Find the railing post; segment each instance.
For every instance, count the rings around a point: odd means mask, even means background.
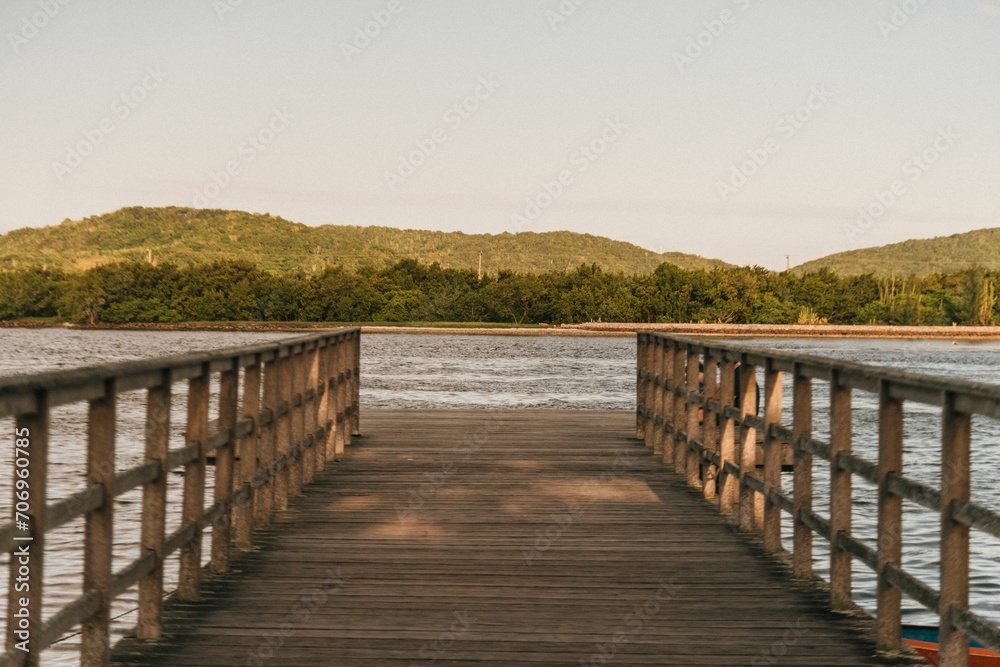
[[[351,371],[350,367],[350,339],[346,334],[342,339],[340,345],[340,370],[338,374],[339,394],[341,399],[342,423],[343,427],[342,432],[344,447],[350,446],[352,441],[352,428],[350,384]]]
[[[281,413],[277,420],[276,427],[277,436],[276,441],[276,450],[278,462],[281,467],[275,478],[274,505],[276,511],[287,511],[292,461],[291,462],[292,393],[291,378],[292,346],[287,346],[281,350],[282,355],[276,363],[277,368],[278,400]]]
[[[686,443],[681,441],[681,435],[686,427],[687,417],[687,403],[685,391],[687,366],[687,349],[675,342],[673,346],[673,379],[674,383],[673,398],[673,422],[674,428],[672,453],[673,457],[672,464],[675,472],[681,472],[686,456]]]
[[[646,408],[645,401],[646,372],[645,361],[646,348],[649,343],[650,335],[642,332],[638,332],[636,342],[636,425],[636,439],[641,440],[645,440],[645,412]]]
[[[242,419],[253,421],[250,433],[241,437],[235,444],[238,463],[234,488],[239,489],[244,484],[248,485],[248,494],[246,502],[233,509],[233,538],[237,549],[248,550],[252,548],[253,524],[257,494],[252,485],[253,480],[258,469],[261,427],[259,422],[261,383],[261,357],[257,355],[254,362],[244,369],[241,411]]]
[[[7,621],[7,650],[15,656],[21,656],[20,666],[37,667],[40,663],[41,646],[37,640],[43,635],[43,597],[45,546],[45,511],[47,500],[47,484],[49,437],[49,400],[46,391],[35,394],[36,408],[35,413],[18,415],[16,419],[14,445],[27,453],[27,468],[18,466],[27,476],[27,500],[28,530],[19,529],[15,537],[15,550],[11,557],[8,601],[27,597],[27,628],[30,639],[26,653],[15,648],[20,640],[14,632],[21,630],[9,614]],[[17,526],[17,508],[23,497],[18,496],[26,489],[19,489],[15,480],[13,487],[12,518]],[[22,584],[13,573],[16,568],[23,573],[22,567],[27,568],[28,591],[17,590]],[[16,458],[26,458],[17,453]]]
[[[661,338],[660,353],[663,359],[661,376],[663,386],[661,403],[654,407],[663,415],[663,422],[661,426],[660,439],[661,458],[664,464],[673,465],[675,436],[673,434],[677,427],[674,417],[674,403],[675,395],[673,391],[674,365],[674,343],[670,339]]]
[[[320,446],[323,460],[323,468],[335,458],[335,442],[330,421],[331,410],[333,403],[329,381],[330,372],[332,365],[332,359],[331,355],[332,345],[330,339],[324,339],[323,347],[321,352],[317,390],[322,390],[318,411],[318,420],[323,430],[323,441]]]
[[[143,554],[151,554],[155,560],[153,570],[139,581],[138,617],[136,629],[137,638],[145,640],[159,640],[162,635],[162,601],[164,570],[164,551],[167,495],[168,460],[172,387],[169,371],[164,373],[162,384],[148,389],[145,432],[145,460],[157,462],[159,473],[156,479],[146,484],[143,490],[142,511],[141,550]]]
[[[302,486],[311,483],[315,473],[315,456],[317,449],[316,444],[311,436],[315,431],[310,429],[310,425],[315,403],[309,399],[309,390],[311,386],[311,372],[313,353],[315,349],[310,347],[311,343],[307,343],[303,348],[300,363],[299,387],[302,395],[302,411],[301,415],[302,429],[302,455],[301,462]]]
[[[776,552],[782,550],[781,537],[781,506],[771,501],[772,492],[781,492],[781,471],[783,460],[783,442],[773,434],[772,427],[782,424],[783,372],[774,369],[772,359],[768,358],[765,364],[764,450],[764,461],[763,478],[765,491],[764,495],[763,538],[765,551]]]
[[[800,364],[796,364],[793,381],[793,576],[805,579],[813,575],[812,561],[813,551],[812,530],[802,519],[802,511],[812,511],[813,495],[813,461],[812,454],[804,449],[801,441],[805,438],[811,438],[813,426],[812,405],[812,379],[801,372]]]
[[[852,389],[840,383],[839,373],[834,370],[830,383],[830,528],[831,532],[830,555],[830,581],[831,607],[836,611],[845,611],[852,608],[852,555],[839,546],[839,535],[852,536],[852,472],[839,467],[840,454],[850,454],[852,450]]]
[[[321,402],[325,393],[320,387],[321,367],[321,354],[320,341],[315,341],[313,349],[309,357],[308,382],[308,387],[311,392],[312,396],[307,406],[306,421],[306,430],[312,440],[312,457],[310,461],[308,480],[311,484],[315,479],[316,475],[322,472],[325,466],[325,441],[317,437],[317,432],[320,422],[320,412]]]
[[[88,403],[87,485],[101,485],[103,489],[103,502],[101,507],[87,514],[85,520],[83,592],[97,591],[101,599],[99,611],[82,623],[81,642],[81,663],[87,666],[102,666],[108,663],[110,652],[110,630],[111,588],[114,533],[114,505],[113,484],[115,473],[116,398],[114,380],[105,382],[104,396]]]
[[[236,420],[238,405],[238,390],[239,370],[237,360],[233,359],[233,366],[221,372],[218,421],[220,431],[228,430],[229,436],[227,444],[217,450],[216,455],[214,501],[222,506],[221,516],[212,523],[211,561],[210,565],[213,572],[222,573],[229,571],[231,535],[232,509],[231,505],[234,474],[234,459]]]
[[[739,478],[728,473],[725,469],[727,463],[738,463],[736,453],[736,429],[735,420],[726,414],[728,409],[734,406],[736,393],[735,378],[736,363],[726,357],[723,363],[720,376],[720,385],[719,389],[721,410],[720,411],[719,452],[720,457],[719,510],[724,513],[731,513],[738,507],[740,482]]]
[[[654,338],[653,351],[653,363],[652,367],[653,379],[653,399],[650,408],[653,414],[646,432],[645,445],[652,448],[654,453],[662,456],[664,425],[661,407],[663,400],[663,371],[664,347],[661,340]]]
[[[746,423],[746,416],[756,414],[756,367],[748,363],[745,354],[740,367],[740,409],[742,433],[739,455],[741,475],[739,497],[739,527],[741,531],[750,532],[758,525],[756,492],[745,483],[744,477],[755,474],[757,461],[756,442],[756,428]]]
[[[303,439],[304,431],[303,425],[304,411],[304,348],[303,344],[298,344],[289,358],[291,397],[291,433],[290,437],[291,447],[297,450],[297,455],[292,462],[289,484],[289,493],[293,496],[300,496],[304,477],[305,448]]]
[[[700,374],[701,356],[700,352],[693,348],[689,348],[687,360],[687,427],[688,440],[685,449],[686,456],[682,463],[686,469],[687,483],[693,487],[700,487],[701,481],[701,474],[700,457],[692,446],[692,441],[701,439],[701,421],[698,417],[701,413],[701,406],[691,401],[691,394],[700,391]]]
[[[263,409],[270,412],[270,419],[267,425],[260,428],[260,450],[258,470],[269,470],[267,482],[259,491],[255,506],[256,524],[261,527],[269,527],[275,504],[275,497],[278,475],[274,471],[276,457],[277,423],[279,418],[277,413],[278,393],[278,370],[277,351],[274,356],[264,363],[263,390]]]
[[[968,650],[969,636],[954,625],[953,614],[956,610],[967,608],[969,603],[969,527],[953,519],[956,507],[969,502],[971,490],[971,460],[970,456],[971,416],[955,410],[955,394],[947,391],[942,416],[941,503],[941,535],[940,648],[940,666],[945,667],[967,667],[969,661]]]
[[[903,457],[903,402],[890,396],[890,381],[882,380],[879,394],[878,523],[877,617],[877,645],[880,650],[897,650],[901,643],[901,591],[889,582],[887,572],[889,566],[900,567],[902,554],[902,498],[892,493],[889,488],[889,475],[902,475]]]
[[[351,334],[352,338],[353,364],[352,385],[353,389],[352,396],[352,426],[351,430],[352,436],[360,436],[360,387],[361,353],[361,340],[360,331],[356,331]]]
[[[655,420],[651,413],[655,410],[654,404],[655,388],[654,365],[657,347],[658,345],[662,346],[662,341],[654,335],[649,341],[645,349],[644,370],[644,398],[643,402],[644,408],[642,417],[644,422],[644,442],[648,445],[653,437],[655,426]]]
[[[206,363],[202,368],[202,375],[189,380],[186,439],[188,444],[198,446],[194,460],[185,466],[182,524],[193,526],[194,537],[181,548],[178,599],[189,603],[200,600],[202,537],[203,532],[201,524],[204,512],[206,457],[209,403],[210,369]]]
[[[719,359],[706,349],[704,364],[703,383],[705,400],[702,413],[702,424],[703,444],[707,452],[717,452],[719,448],[718,443],[719,425],[717,413],[709,409],[708,400],[718,400],[718,389]],[[708,500],[716,499],[719,470],[713,462],[704,462],[703,467],[703,497]]]

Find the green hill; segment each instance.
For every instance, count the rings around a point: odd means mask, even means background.
[[[878,247],[861,249],[837,253],[801,264],[792,270],[798,274],[827,268],[840,275],[854,275],[872,273],[883,277],[892,274],[899,276],[924,275],[935,272],[952,273],[977,266],[991,270],[1000,270],[1000,228],[989,228],[943,237],[907,241]]]
[[[249,260],[264,269],[274,271],[311,271],[338,264],[350,269],[363,265],[383,266],[408,257],[427,263],[438,262],[445,268],[476,268],[482,250],[484,271],[492,273],[502,269],[526,272],[570,269],[584,263],[594,263],[606,270],[633,274],[650,272],[665,261],[690,269],[727,266],[724,262],[681,253],[656,253],[625,242],[566,231],[559,232],[480,235],[374,227],[327,225],[313,227],[271,216],[236,211],[132,207],[109,214],[42,228],[23,228],[0,236],[0,268],[31,265],[78,270],[118,260],[145,260],[151,250],[154,261],[187,264],[228,259]]]

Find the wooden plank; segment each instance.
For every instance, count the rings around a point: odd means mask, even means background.
[[[116,648],[115,665],[214,667],[233,664],[393,666],[426,663],[500,666],[589,664],[721,666],[760,664],[869,666],[875,662],[872,625],[828,612],[820,596],[791,585],[786,570],[762,555],[758,540],[738,535],[712,505],[692,493],[635,439],[632,411],[373,411],[366,412],[366,437],[291,504],[288,520],[233,565],[242,572],[207,579],[204,605],[167,605],[169,641],[148,645],[128,639]]]

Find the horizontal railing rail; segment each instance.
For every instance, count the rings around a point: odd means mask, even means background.
[[[0,379],[0,417],[15,419],[12,522],[0,525],[0,552],[10,555],[6,650],[0,657],[0,667],[38,665],[42,652],[75,626],[81,626],[81,665],[108,665],[111,648],[111,608],[113,601],[138,583],[137,638],[154,641],[163,635],[164,561],[179,552],[178,600],[198,601],[202,587],[202,532],[211,529],[209,570],[216,573],[228,572],[233,549],[252,549],[254,529],[268,526],[275,512],[281,511],[359,432],[360,329],[350,328],[237,348]],[[47,493],[50,445],[49,422],[53,407],[86,402],[88,410],[86,460],[79,463],[86,471],[87,487],[68,497],[52,500]],[[82,516],[85,523],[83,586],[80,597],[44,619],[45,534]],[[145,461],[127,470],[115,470],[117,399],[122,392],[146,391]],[[138,556],[122,569],[113,572],[114,498],[142,488],[141,532]],[[187,383],[187,413],[184,445],[170,449],[171,399],[178,383]],[[168,472],[181,468],[184,473],[180,528],[166,534]],[[212,382],[218,382],[217,420],[209,421]],[[211,503],[206,506],[206,468],[215,465]]]
[[[967,666],[969,636],[1000,652],[1000,626],[969,610],[969,570],[970,528],[1000,539],[1000,514],[971,500],[971,437],[973,415],[1000,420],[1000,386],[875,367],[815,356],[760,349],[740,344],[640,331],[637,341],[637,436],[725,513],[735,513],[741,530],[761,532],[765,550],[782,552],[781,514],[792,517],[792,571],[797,578],[813,578],[813,534],[830,542],[830,606],[841,611],[853,609],[852,560],[858,560],[874,571],[877,579],[876,602],[877,645],[882,651],[901,649],[902,594],[940,615],[940,664],[944,667]],[[908,401],[941,408],[941,487],[935,488],[903,476],[903,405]],[[940,590],[936,590],[902,568],[904,499],[940,514]],[[868,392],[878,397],[878,461],[872,462],[852,453],[852,392]],[[852,536],[852,482],[855,475],[878,487],[877,541],[874,549]],[[813,439],[813,380],[829,383],[830,442]],[[827,462],[830,472],[829,518],[813,512],[813,464],[816,459]],[[792,497],[782,491],[781,478],[784,448],[792,449]],[[783,422],[783,373],[792,375],[792,425]],[[757,368],[763,368],[762,411],[757,409]],[[763,437],[763,461],[757,457],[758,431]]]

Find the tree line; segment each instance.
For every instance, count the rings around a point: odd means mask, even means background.
[[[527,324],[554,324],[602,321],[660,323],[674,322],[804,324],[992,325],[1000,319],[995,286],[997,275],[981,269],[919,277],[878,278],[870,274],[843,278],[825,269],[801,275],[752,267],[687,270],[665,263],[649,274],[633,275],[603,271],[595,265],[583,265],[573,270],[535,274],[502,271],[479,279],[475,271],[452,269],[405,259],[387,267],[352,270],[336,267],[313,273],[272,273],[240,260],[181,266],[168,263],[120,262],[98,266],[79,273],[30,267],[0,272],[0,320],[43,318],[94,324],[207,322],[216,321],[394,322],[481,322]]]

